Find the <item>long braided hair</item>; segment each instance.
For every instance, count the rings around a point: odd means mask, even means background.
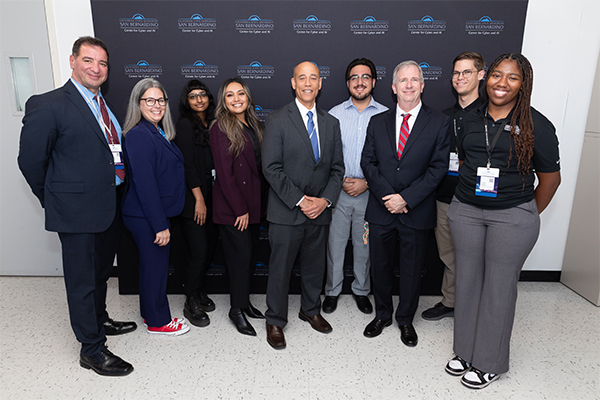
[[[510,122],[511,128],[511,136],[514,142],[515,151],[517,159],[517,166],[524,182],[525,176],[530,173],[531,165],[531,159],[533,155],[534,143],[534,138],[533,133],[534,127],[532,117],[530,104],[533,82],[533,69],[528,59],[523,55],[519,53],[506,53],[497,57],[489,67],[485,85],[486,88],[491,73],[502,61],[506,60],[515,61],[519,69],[522,79],[517,101],[513,109],[512,117]],[[512,159],[512,147],[509,151],[508,165],[509,167]],[[488,98],[487,89],[484,94],[486,101]],[[518,123],[519,131],[517,131],[517,124]]]

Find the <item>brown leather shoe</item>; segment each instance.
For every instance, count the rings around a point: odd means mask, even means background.
[[[310,317],[305,314],[301,308],[298,315],[301,320],[309,322],[312,328],[322,333],[331,333],[332,329],[331,325],[319,314]]]
[[[278,350],[286,348],[286,343],[284,334],[282,328],[277,326],[266,323],[267,337],[267,341],[274,349]]]

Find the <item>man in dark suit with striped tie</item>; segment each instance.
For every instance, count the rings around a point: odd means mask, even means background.
[[[363,330],[366,337],[377,337],[384,328],[392,324],[392,282],[397,243],[399,238],[400,300],[395,316],[400,330],[402,342],[408,346],[416,346],[418,337],[412,323],[418,304],[422,268],[424,264],[429,233],[436,226],[436,213],[435,190],[448,170],[448,156],[450,141],[450,118],[428,107],[421,102],[421,94],[424,88],[424,81],[421,67],[415,61],[404,61],[394,68],[392,89],[397,98],[397,106],[371,118],[362,155],[361,165],[370,189],[370,194],[365,216],[370,228],[370,245],[371,271],[376,311],[375,319]]]

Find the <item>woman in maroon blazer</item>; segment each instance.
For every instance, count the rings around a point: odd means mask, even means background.
[[[241,78],[237,77],[226,80],[219,89],[216,117],[210,131],[210,145],[213,156],[216,173],[216,178],[213,190],[213,222],[218,226],[230,279],[230,293],[231,307],[229,316],[240,333],[255,336],[256,332],[245,317],[264,318],[263,314],[252,306],[249,300],[252,247],[250,224],[259,224],[261,217],[261,186],[262,172],[260,147],[262,139],[262,126],[254,111],[254,105],[249,88]]]

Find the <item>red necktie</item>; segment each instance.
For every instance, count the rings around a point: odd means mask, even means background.
[[[403,118],[402,124],[400,129],[400,133],[398,141],[398,148],[397,152],[399,160],[401,156],[407,141],[409,134],[408,119],[410,118],[411,114],[402,114]]]
[[[106,106],[102,97],[96,95],[96,99],[100,107],[100,110],[105,127],[107,130],[106,134],[109,145],[116,145],[120,144],[116,128],[114,126],[109,116]],[[118,177],[123,180],[125,179],[125,172],[123,168],[119,169],[115,168],[115,172]]]

